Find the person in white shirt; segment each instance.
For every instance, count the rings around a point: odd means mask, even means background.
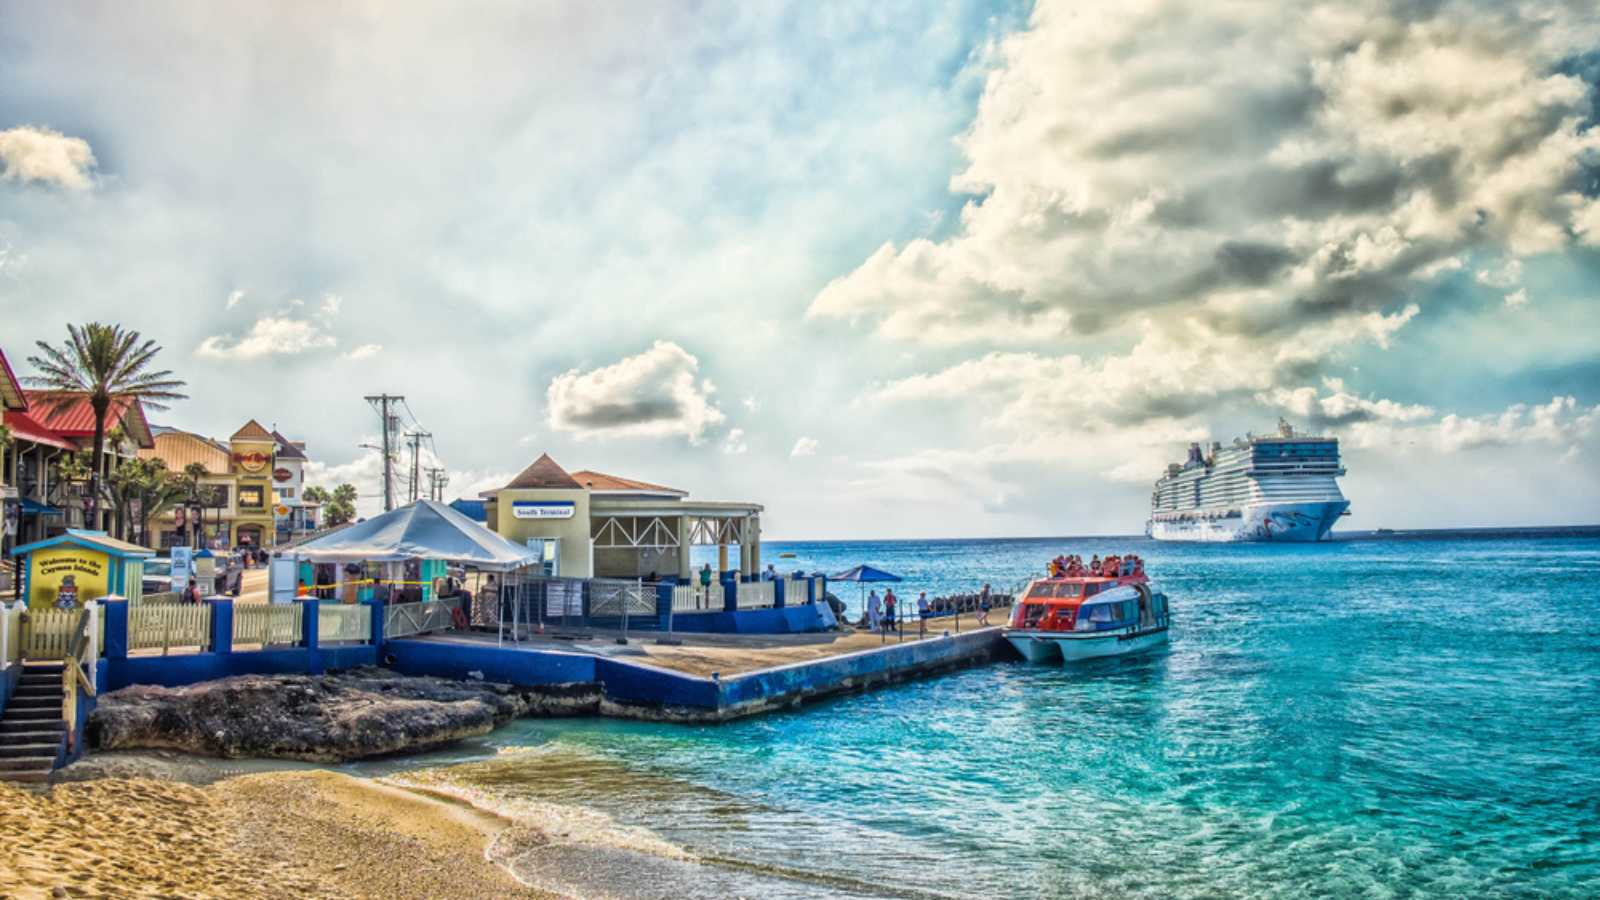
[[[882,601],[875,589],[869,593],[867,604],[867,610],[868,624],[871,630],[875,631],[880,628],[882,616]]]

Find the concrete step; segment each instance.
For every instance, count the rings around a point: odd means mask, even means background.
[[[0,738],[9,733],[21,731],[65,730],[65,722],[61,719],[33,721],[29,720],[11,720],[0,717]]]
[[[60,680],[46,682],[33,684],[20,684],[12,696],[28,696],[44,694],[54,694],[59,695],[63,692]]]
[[[65,737],[65,723],[61,722],[59,728],[39,728],[6,732],[0,732],[0,749],[12,746],[44,743],[49,744],[57,744]]]
[[[8,770],[0,769],[0,781],[29,784],[47,784],[52,773],[51,769]]]
[[[6,773],[19,771],[23,772],[41,770],[47,773],[53,771],[56,759],[53,748],[50,752],[23,757],[13,757],[0,759],[0,778]]]
[[[49,755],[53,760],[61,747],[60,735],[54,735],[58,739],[52,743],[48,741],[32,743],[0,744],[0,767],[6,766],[14,758],[35,758]]]
[[[59,704],[53,707],[19,708],[14,706],[7,711],[0,723],[60,719],[62,715],[62,710]]]
[[[64,697],[59,693],[52,694],[46,693],[42,694],[23,696],[14,696],[6,707],[7,711],[14,709],[60,708]]]

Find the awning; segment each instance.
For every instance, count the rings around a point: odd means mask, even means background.
[[[827,576],[828,581],[849,582],[900,582],[903,578],[868,565],[860,565],[839,574]]]
[[[540,563],[542,558],[532,549],[512,543],[444,504],[422,500],[302,544],[290,551],[298,559],[311,562],[401,561],[415,559],[442,560],[484,570],[507,571]]]
[[[29,498],[20,498],[20,511],[22,515],[61,515],[63,511],[59,508],[44,504]]]

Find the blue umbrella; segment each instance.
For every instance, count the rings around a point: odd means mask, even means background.
[[[859,565],[836,575],[828,576],[828,581],[855,582],[861,583],[862,607],[864,611],[866,606],[864,598],[866,589],[864,585],[868,582],[898,582],[903,581],[901,577],[876,568],[869,565]]]
[[[903,578],[868,565],[859,565],[839,574],[827,576],[829,581],[859,582],[901,582]]]

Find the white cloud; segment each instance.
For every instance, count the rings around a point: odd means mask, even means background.
[[[245,296],[245,291],[236,289],[229,294],[226,303],[226,308],[232,310]]]
[[[820,442],[816,439],[802,435],[796,442],[791,451],[790,456],[795,458],[815,456],[820,446]]]
[[[1448,414],[1429,422],[1404,424],[1379,420],[1353,425],[1348,432],[1351,443],[1358,447],[1397,450],[1412,447],[1447,453],[1455,453],[1489,447],[1541,445],[1564,450],[1564,459],[1570,460],[1600,432],[1600,405],[1583,408],[1574,396],[1554,396],[1549,403],[1539,405],[1513,404],[1500,413],[1477,416]]]
[[[752,395],[746,395],[741,402],[744,407],[748,412],[753,413],[759,411],[761,405],[758,399]]]
[[[725,415],[713,402],[715,387],[709,379],[699,379],[699,360],[674,342],[658,341],[644,352],[586,372],[575,368],[552,379],[546,392],[551,426],[583,436],[682,436],[697,444],[704,441],[707,431],[725,421]]]
[[[338,316],[342,307],[343,299],[337,295],[329,294],[324,297],[319,309],[319,315],[324,318],[330,319]]]
[[[1432,417],[1435,411],[1426,405],[1401,403],[1392,400],[1363,397],[1349,391],[1342,380],[1335,378],[1324,378],[1324,385],[1331,393],[1319,396],[1316,389],[1308,386],[1293,389],[1279,388],[1257,395],[1256,400],[1265,406],[1274,407],[1300,422],[1318,430],[1371,421],[1394,422],[1414,422]]]
[[[382,344],[368,343],[354,347],[343,355],[344,360],[357,361],[371,358],[382,352],[383,348]]]
[[[1513,258],[1497,269],[1485,269],[1477,271],[1475,278],[1477,282],[1486,286],[1499,289],[1509,289],[1519,284],[1522,278],[1523,266],[1521,260]]]
[[[1511,308],[1518,308],[1525,307],[1528,303],[1528,294],[1526,288],[1521,288],[1504,296],[1504,306]]]
[[[280,355],[294,355],[335,346],[338,339],[324,331],[314,322],[290,317],[269,315],[257,320],[243,337],[236,340],[229,334],[209,336],[202,341],[195,352],[198,357],[217,359],[251,360]]]
[[[728,454],[733,455],[745,454],[748,450],[748,443],[744,428],[733,428],[728,432],[723,445],[723,451]]]
[[[0,181],[49,184],[73,190],[85,190],[92,186],[90,170],[95,166],[96,160],[88,143],[81,138],[69,137],[51,129],[20,125],[0,132]]]

